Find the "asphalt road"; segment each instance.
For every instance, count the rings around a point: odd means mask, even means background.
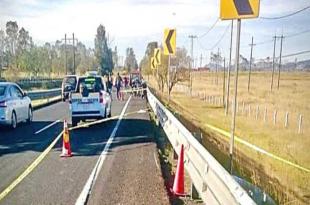
[[[88,204],[169,204],[160,170],[156,147],[153,138],[153,131],[149,120],[148,113],[136,113],[125,117],[121,121],[111,145],[103,162],[102,169],[98,171],[98,176],[94,182],[88,200]],[[3,199],[0,204],[74,204],[81,193],[116,124],[117,120],[112,120],[91,127],[78,129],[70,132],[70,139],[73,157],[69,158],[60,158],[62,143],[60,139],[52,150],[34,170]],[[62,122],[54,121],[66,119],[70,122],[67,103],[58,103],[38,110],[34,112],[34,122],[30,125],[22,124],[14,131],[0,128],[0,192],[6,188],[15,179],[40,155],[62,130]],[[146,108],[146,102],[140,99],[131,98],[125,113],[129,113]],[[123,101],[114,100],[112,106],[112,116],[119,115],[124,107],[127,99]],[[39,133],[34,134],[51,123],[55,124]]]

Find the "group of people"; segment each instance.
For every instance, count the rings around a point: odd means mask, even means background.
[[[123,100],[123,92],[121,92],[121,89],[124,88],[126,89],[130,87],[133,89],[144,88],[146,88],[146,83],[142,78],[141,82],[137,79],[130,83],[129,82],[129,78],[126,76],[122,78],[118,72],[117,75],[115,77],[111,76],[112,75],[107,76],[107,82],[106,80],[108,92],[112,95],[112,91],[113,85],[116,89],[117,93],[117,99],[119,100]],[[142,96],[142,98],[145,98],[146,96],[146,92],[142,92],[142,94],[138,96]],[[136,92],[133,93],[136,95]]]

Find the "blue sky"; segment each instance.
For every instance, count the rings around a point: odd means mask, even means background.
[[[0,0],[0,28],[5,30],[5,23],[9,20],[18,21],[19,26],[25,27],[30,33],[36,43],[52,42],[63,37],[65,32],[69,34],[74,32],[77,38],[89,47],[94,47],[94,39],[98,25],[103,24],[108,32],[112,47],[117,46],[120,55],[125,55],[125,47],[133,47],[139,61],[144,54],[147,43],[151,41],[162,42],[164,27],[175,27],[177,31],[177,46],[189,49],[190,43],[188,35],[193,34],[199,36],[207,31],[219,16],[219,0],[172,0],[168,1],[160,0],[96,0],[92,1],[76,0],[57,1],[45,0]],[[248,57],[250,52],[248,44],[254,35],[254,43],[272,40],[272,36],[281,34],[288,35],[310,29],[310,9],[291,17],[279,20],[264,20],[260,18],[242,21],[241,54]],[[287,14],[310,5],[310,0],[261,0],[260,16],[269,17],[274,17]],[[213,30],[203,37],[195,40],[194,45],[194,54],[196,58],[203,54],[203,63],[207,62],[210,56],[210,50],[225,32],[231,21],[219,21]],[[298,36],[284,39],[283,55],[306,50],[310,50],[310,32]],[[253,53],[255,58],[264,58],[268,56],[272,57],[273,42],[255,46]],[[228,58],[230,34],[228,29],[222,41],[213,49],[214,53],[218,49]],[[309,54],[297,58],[301,59],[310,58]]]

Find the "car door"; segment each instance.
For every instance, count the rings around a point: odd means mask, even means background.
[[[16,114],[17,120],[18,122],[21,121],[23,117],[22,118],[21,114],[22,116],[21,111],[22,113],[21,108],[21,102],[19,94],[16,88],[14,87],[16,86],[10,86],[10,90],[12,102],[12,110],[14,110]]]
[[[29,102],[27,97],[26,97],[21,89],[17,86],[15,86],[16,91],[17,89],[18,96],[20,100],[20,102],[21,108],[20,106],[21,118],[22,120],[26,120],[28,117]]]

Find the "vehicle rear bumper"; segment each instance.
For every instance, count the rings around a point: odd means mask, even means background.
[[[76,111],[71,113],[71,116],[75,118],[86,119],[95,119],[100,118],[105,116],[104,113],[103,113],[99,111]]]

